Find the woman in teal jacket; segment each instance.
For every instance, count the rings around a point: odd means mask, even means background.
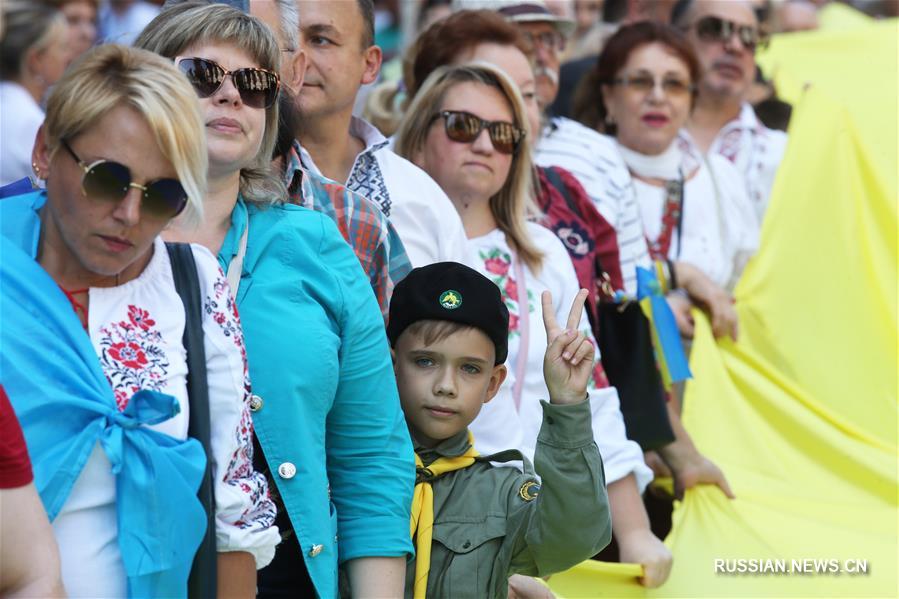
[[[203,224],[196,233],[177,233],[180,238],[202,243],[214,251],[234,288],[245,337],[254,396],[250,401],[256,435],[268,470],[280,496],[282,539],[272,566],[260,572],[259,596],[304,596],[313,589],[321,597],[336,596],[338,562],[345,563],[354,595],[395,596],[402,594],[405,558],[412,550],[409,535],[409,511],[415,471],[411,445],[399,405],[383,323],[372,289],[354,254],[332,222],[319,213],[272,200],[286,197],[281,183],[267,171],[277,125],[277,74],[280,51],[269,30],[254,18],[226,6],[186,4],[164,10],[137,39],[136,45],[173,59],[195,86],[207,126],[209,184]]]

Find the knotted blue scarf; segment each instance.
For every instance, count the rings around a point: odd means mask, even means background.
[[[191,439],[183,441],[142,426],[166,421],[180,412],[178,401],[170,395],[145,390],[134,394],[123,413],[118,411],[110,386],[101,369],[93,346],[61,290],[33,258],[6,238],[0,236],[0,380],[7,391],[22,426],[34,468],[35,482],[51,521],[59,512],[98,441],[112,464],[116,482],[118,537],[130,597],[186,597],[188,573],[205,529],[205,513],[196,495],[205,466],[205,455],[200,443]],[[23,212],[0,210],[4,228]]]

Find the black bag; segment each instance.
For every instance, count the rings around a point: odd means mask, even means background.
[[[211,423],[203,326],[202,303],[196,266],[190,245],[182,243],[166,243],[176,289],[184,305],[186,321],[183,339],[183,344],[186,350],[188,371],[187,386],[190,413],[188,435],[200,441],[206,454],[207,465],[197,494],[206,512],[207,526],[204,537],[194,559],[188,582],[188,596],[192,598],[212,598],[217,596],[217,552],[215,536],[215,502],[213,481],[214,459],[211,449]]]
[[[649,324],[638,303],[619,304],[609,301],[601,301],[598,306],[597,323],[591,313],[591,324],[601,352],[601,361],[610,383],[617,389],[628,438],[638,443],[645,452],[674,442],[674,435],[668,415],[664,387],[656,363]],[[562,195],[571,211],[580,214],[560,176],[553,168],[546,168],[545,173],[549,181]],[[605,272],[597,256],[595,268],[599,277]]]

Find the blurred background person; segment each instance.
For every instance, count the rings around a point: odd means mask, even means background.
[[[117,43],[130,45],[147,24],[159,13],[160,7],[143,0],[105,0],[100,7],[98,20],[99,38],[103,43]]]
[[[70,29],[70,49],[73,60],[91,48],[97,42],[97,15],[99,0],[45,0],[50,4],[57,7],[65,16]]]
[[[785,33],[816,30],[819,26],[818,17],[818,6],[808,0],[787,0],[777,5],[774,12],[773,21],[774,32]]]
[[[731,291],[746,262],[758,246],[758,227],[754,211],[748,201],[741,175],[728,160],[716,154],[704,156],[687,141],[678,139],[678,133],[687,121],[693,103],[695,83],[700,77],[700,67],[691,46],[679,32],[666,25],[649,20],[623,27],[609,39],[594,70],[584,82],[576,102],[576,113],[584,123],[614,135],[632,176],[644,234],[653,258],[684,261],[698,267],[723,290]],[[683,335],[692,336],[692,322],[689,312],[690,300],[678,294],[669,298]],[[736,329],[729,332],[736,339]]]
[[[55,597],[66,597],[60,575],[60,564],[57,544],[43,505],[35,487],[27,448],[17,419],[4,389],[0,385],[0,596],[10,598]]]
[[[37,131],[44,119],[43,102],[48,91],[62,76],[71,59],[69,29],[64,15],[55,8],[45,3],[29,0],[6,0],[0,4],[5,25],[0,42],[0,186],[34,174],[31,164],[31,152]]]
[[[686,127],[689,138],[703,154],[719,154],[734,164],[743,177],[747,193],[755,211],[758,223],[762,223],[775,177],[787,145],[787,134],[770,129],[761,123],[747,99],[747,94],[756,76],[755,49],[766,42],[766,36],[760,31],[755,13],[749,3],[742,0],[680,0],[672,12],[672,24],[685,32],[699,60],[702,71],[697,90],[698,95]]]

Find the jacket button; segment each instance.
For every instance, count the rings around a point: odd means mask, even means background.
[[[252,394],[249,400],[249,407],[252,412],[256,412],[260,410],[263,406],[263,401],[261,397],[255,394]]]
[[[295,465],[290,462],[285,462],[278,466],[278,473],[280,477],[286,479],[290,479],[294,477],[297,471]]]
[[[311,557],[315,557],[317,556],[321,553],[323,549],[323,545],[319,544],[313,544],[309,552],[309,556]]]

